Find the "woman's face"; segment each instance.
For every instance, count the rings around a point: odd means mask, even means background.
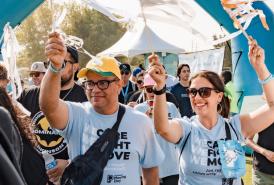
[[[196,77],[198,78],[193,79],[191,85],[189,89],[189,96],[191,104],[193,109],[197,115],[202,116],[216,115],[217,111],[217,107],[218,103],[222,100],[223,93],[219,93],[211,83],[205,78],[201,77]]]

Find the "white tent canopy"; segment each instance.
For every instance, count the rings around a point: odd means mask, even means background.
[[[152,21],[148,21],[146,26],[142,21],[140,21],[134,25],[133,29],[128,30],[121,39],[112,46],[104,51],[97,55],[102,55],[117,56],[122,55],[130,57],[135,56],[141,54],[153,52],[164,52],[177,54],[180,53],[200,50],[213,48],[209,45],[208,45],[205,39],[201,38],[190,30],[183,28],[162,23],[157,23]]]

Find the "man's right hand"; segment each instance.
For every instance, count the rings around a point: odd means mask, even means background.
[[[49,37],[45,47],[45,54],[47,57],[56,68],[61,68],[67,53],[66,47],[64,43],[64,41],[60,33],[54,32],[49,34]]]

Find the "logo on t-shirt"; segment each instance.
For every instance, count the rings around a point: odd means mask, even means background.
[[[42,153],[42,151],[46,150],[48,153],[54,155],[59,153],[66,149],[67,145],[64,141],[64,138],[51,128],[49,122],[41,111],[35,114],[35,115],[32,119],[33,125],[34,123],[34,127],[33,129],[37,139],[39,145],[37,148],[38,152]]]
[[[123,179],[126,179],[126,176],[121,174],[117,174],[119,175],[108,175],[107,178],[107,183],[121,183]]]

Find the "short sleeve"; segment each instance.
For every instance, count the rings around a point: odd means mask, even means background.
[[[144,117],[147,124],[143,124],[145,125],[144,130],[145,143],[143,156],[141,156],[141,160],[140,161],[143,168],[148,168],[155,167],[160,165],[164,159],[164,154],[156,138],[156,137],[152,124],[151,120],[148,118]]]
[[[184,143],[187,136],[191,131],[191,121],[188,117],[184,116],[183,118],[175,118],[174,120],[178,121],[183,131],[182,133],[183,133],[180,139],[176,144],[177,147],[180,148],[182,147],[180,146]]]

